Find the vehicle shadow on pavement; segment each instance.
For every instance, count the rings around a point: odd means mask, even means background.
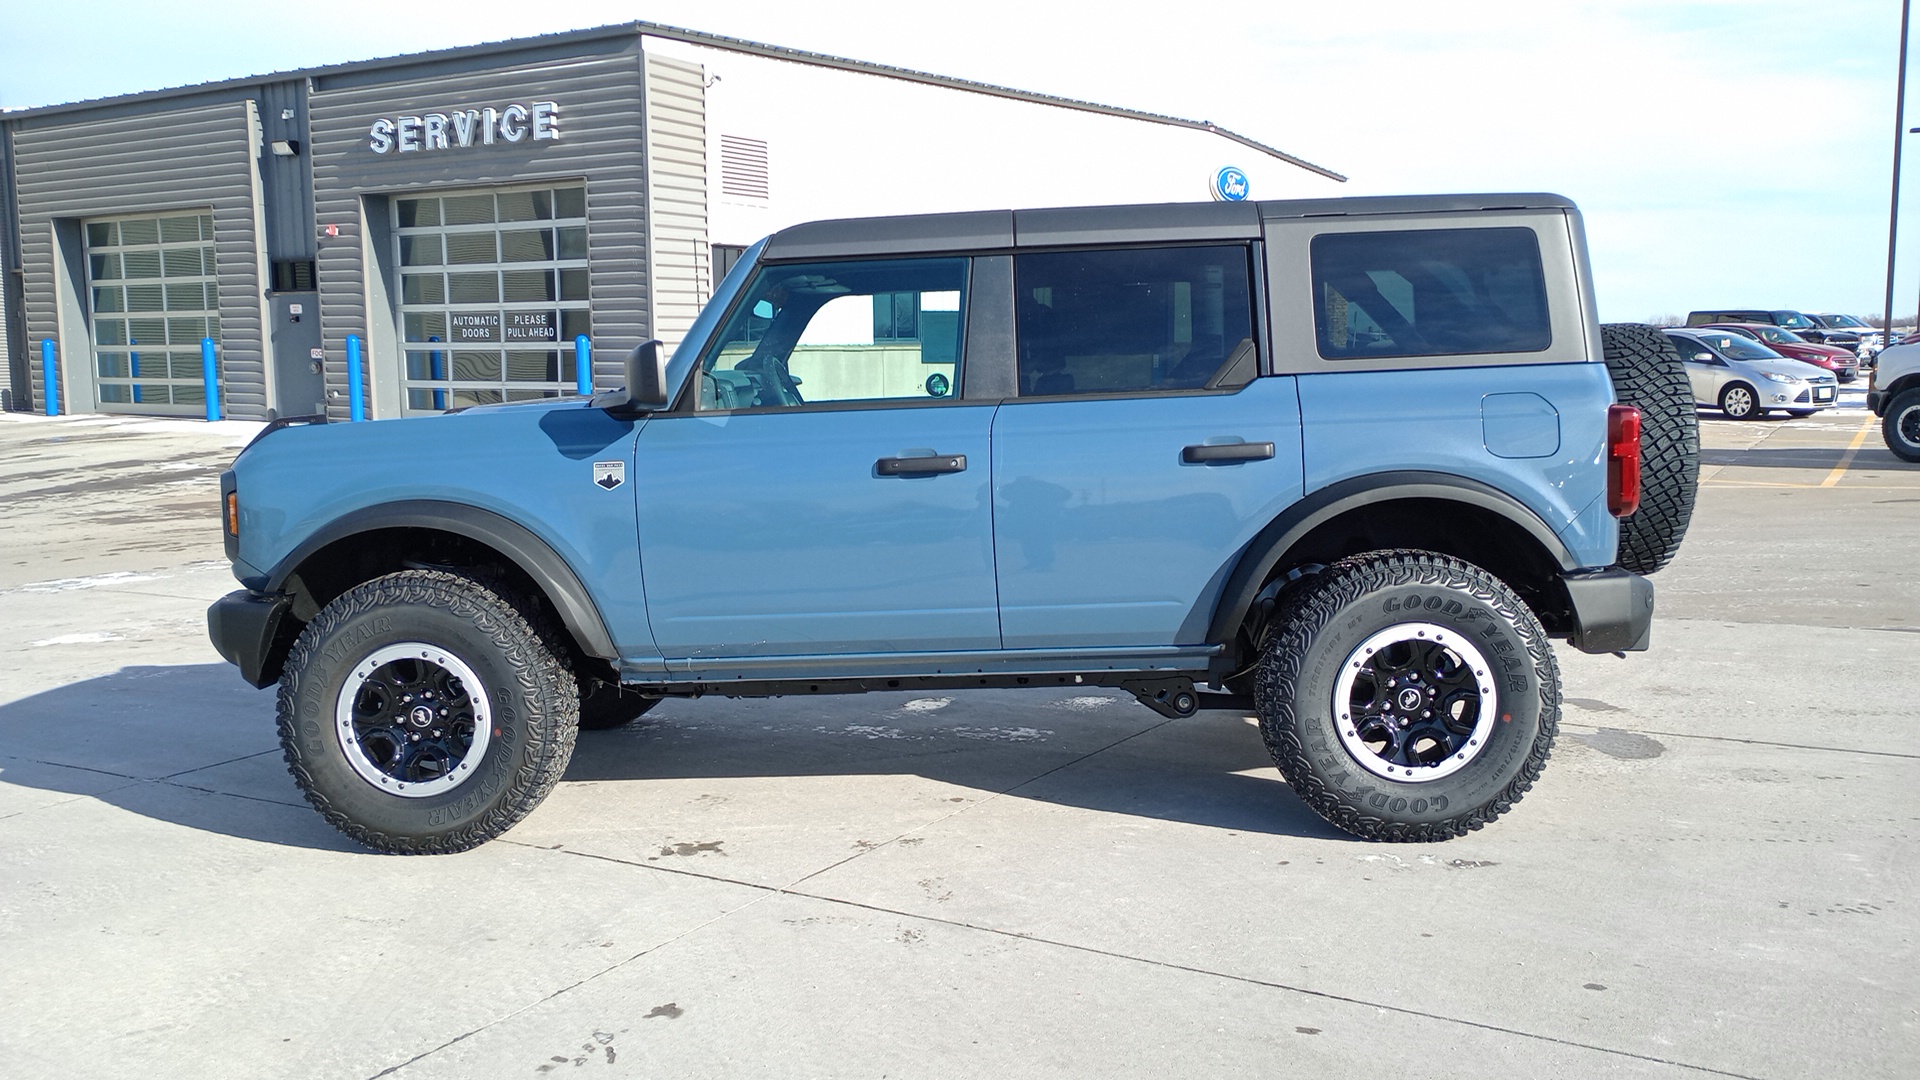
[[[824,698],[670,701],[626,729],[584,732],[563,783],[701,778],[914,775],[992,794],[1237,831],[1336,839],[1344,837],[1302,804],[1275,772],[1256,729],[1237,713],[1208,712],[1169,722],[1122,696],[1079,696],[1043,691],[975,691],[938,698],[885,694]],[[249,688],[226,664],[130,667],[0,705],[0,783],[85,797],[172,824],[264,843],[330,850],[360,850],[305,805],[281,761],[274,721],[274,691]]]
[[[924,695],[884,693],[824,698],[668,700],[637,722],[616,730],[582,732],[566,781],[602,781],[731,777],[911,775],[1010,797],[1244,832],[1351,840],[1308,809],[1281,779],[1256,727],[1237,712],[1204,711],[1188,719],[1166,720],[1122,694],[1095,696],[1062,691],[981,691]]]
[[[186,827],[266,843],[330,850],[362,850],[330,827],[304,802],[282,765],[274,721],[274,689],[256,690],[239,679],[230,664],[129,666],[107,675],[75,682],[0,705],[0,783],[92,798],[140,815]]]

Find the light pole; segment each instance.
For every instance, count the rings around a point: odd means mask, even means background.
[[[1883,347],[1891,343],[1894,284],[1894,262],[1900,180],[1901,156],[1905,131],[1904,122],[1904,102],[1907,61],[1908,28],[1911,0],[1902,0],[1902,14],[1898,68],[1892,187],[1889,228],[1888,266],[1883,319]]]

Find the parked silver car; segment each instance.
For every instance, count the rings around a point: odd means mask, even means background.
[[[1838,385],[1833,374],[1823,368],[1786,358],[1760,342],[1730,331],[1696,329],[1666,331],[1684,361],[1697,404],[1716,406],[1730,419],[1759,419],[1771,410],[1783,410],[1795,416],[1805,416],[1834,405]]]

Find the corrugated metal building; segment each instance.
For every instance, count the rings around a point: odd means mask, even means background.
[[[203,340],[216,341],[219,388],[226,416],[349,415],[349,338],[359,341],[368,416],[388,417],[575,391],[575,338],[592,339],[594,384],[618,384],[625,351],[651,336],[676,345],[743,237],[710,236],[711,209],[761,225],[767,214],[765,141],[708,139],[708,77],[693,45],[868,74],[1039,105],[1057,105],[1224,135],[1326,177],[1325,171],[1210,126],[634,22],[627,25],[0,114],[0,347],[8,409],[45,410],[42,349],[56,347],[63,411],[204,416]],[[709,193],[709,162],[735,175]]]
[[[45,409],[41,343],[57,344],[64,410],[204,415],[201,341],[216,340],[224,410],[237,418],[348,412],[347,337],[361,339],[370,414],[384,416],[573,391],[575,336],[592,336],[598,374],[617,381],[622,351],[648,336],[677,337],[708,290],[702,74],[695,63],[647,54],[636,32],[588,32],[6,114],[5,264],[9,390],[15,408]]]

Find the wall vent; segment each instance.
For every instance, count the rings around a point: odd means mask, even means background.
[[[720,138],[721,146],[721,193],[723,197],[765,201],[770,199],[768,153],[768,143],[764,140],[722,134]]]

